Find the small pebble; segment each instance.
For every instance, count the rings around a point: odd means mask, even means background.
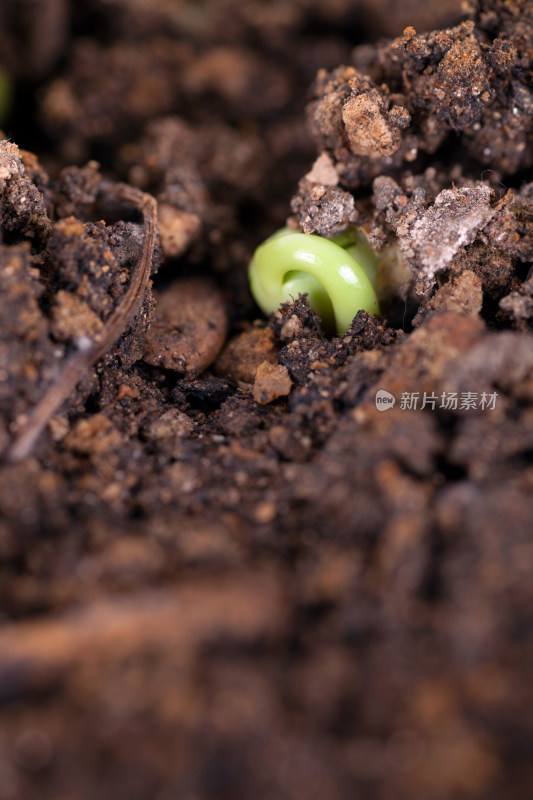
[[[145,337],[143,359],[148,364],[183,373],[189,377],[196,377],[214,361],[225,341],[228,324],[226,311],[221,294],[211,282],[199,279],[184,279],[173,283],[156,296],[157,305],[153,322]]]
[[[282,396],[288,395],[291,392],[292,382],[286,367],[282,365],[272,364],[265,360],[258,368],[257,371],[253,389],[253,396],[256,402],[260,404],[267,404]]]
[[[215,372],[219,375],[232,378],[236,381],[250,383],[254,382],[259,365],[263,362],[277,363],[277,350],[273,332],[268,328],[258,328],[254,327],[236,336],[229,342],[220,355],[215,364]]]
[[[320,155],[315,161],[310,171],[304,176],[308,181],[329,186],[336,186],[339,182],[339,177],[332,159],[326,151],[322,151]]]

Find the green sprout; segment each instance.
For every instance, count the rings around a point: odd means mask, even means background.
[[[11,82],[6,72],[0,67],[0,126],[2,125],[7,116],[7,115],[11,101],[11,96],[12,92],[11,87]]]
[[[379,306],[375,288],[379,259],[361,230],[351,230],[330,240],[317,235],[310,235],[284,228],[270,237],[257,248],[249,267],[250,288],[255,300],[265,314],[271,314],[281,303],[294,300],[301,294],[307,293],[310,305],[320,317],[326,330],[342,334],[347,330],[357,312],[363,310],[375,314],[379,313]]]

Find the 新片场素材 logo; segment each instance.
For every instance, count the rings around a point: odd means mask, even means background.
[[[381,389],[376,392],[375,400],[376,408],[381,411],[390,409],[394,406],[396,401],[394,396],[390,393],[385,390]]]
[[[455,412],[459,413],[464,412],[476,413],[495,410],[498,392],[452,391],[443,391],[439,393],[423,391],[407,392],[403,391],[399,400],[398,408],[403,411],[421,411],[425,410]],[[375,394],[375,404],[377,409],[381,411],[393,408],[397,399],[389,392],[381,388]]]

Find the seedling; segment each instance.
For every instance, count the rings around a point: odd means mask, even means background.
[[[252,293],[256,301],[265,314],[271,314],[281,303],[294,300],[301,294],[307,294],[310,305],[320,317],[326,330],[341,334],[346,331],[358,311],[363,310],[375,314],[379,314],[379,305],[375,289],[379,259],[361,230],[355,229],[330,240],[316,235],[310,235],[284,228],[269,238],[256,249],[249,268],[249,280]]]

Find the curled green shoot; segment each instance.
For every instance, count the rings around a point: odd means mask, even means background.
[[[269,238],[256,249],[249,268],[249,280],[253,297],[265,314],[271,314],[281,303],[294,300],[301,294],[307,293],[310,305],[320,317],[325,329],[342,334],[347,330],[357,312],[363,310],[375,314],[380,313],[375,287],[378,265],[378,258],[361,230],[356,230],[345,233],[331,240],[315,235],[310,235],[284,228]]]

